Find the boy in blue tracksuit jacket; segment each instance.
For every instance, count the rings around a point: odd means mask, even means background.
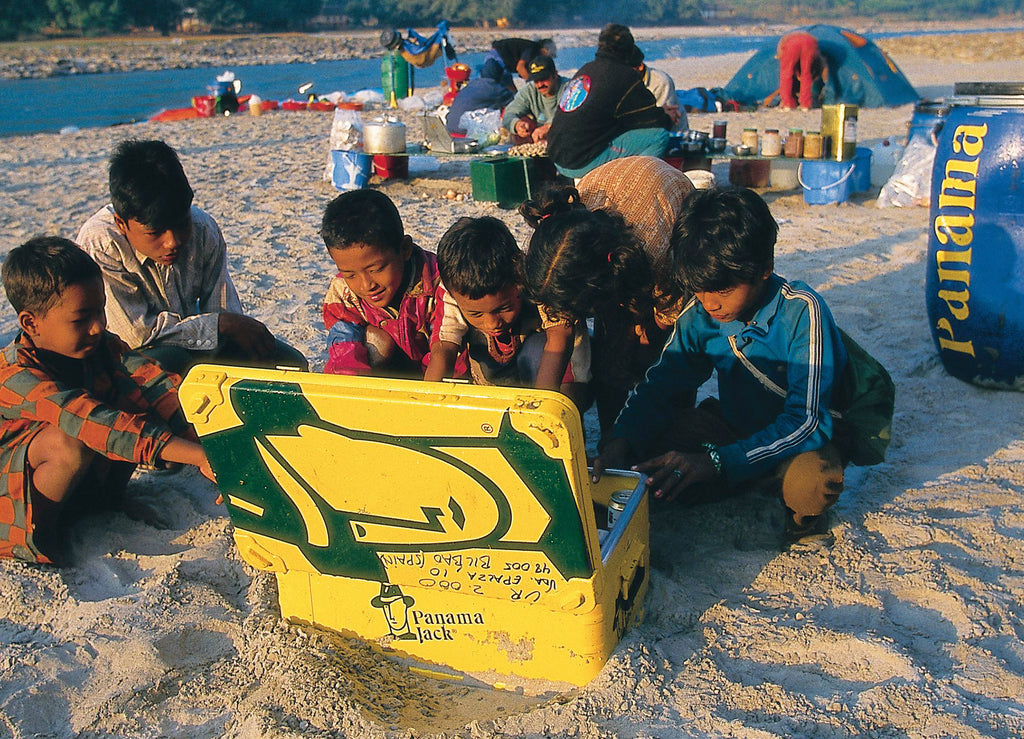
[[[786,535],[789,542],[828,531],[826,511],[843,489],[843,469],[849,458],[842,423],[829,414],[834,387],[847,364],[847,355],[838,327],[823,300],[802,282],[788,282],[773,272],[777,225],[764,201],[753,190],[701,190],[690,196],[678,218],[672,243],[674,269],[679,283],[694,295],[681,314],[660,357],[630,395],[595,466],[595,472],[644,459],[633,468],[649,474],[648,484],[655,498],[700,498],[710,489],[721,495],[745,481],[774,474],[789,515]],[[717,370],[719,397],[679,416],[665,399],[695,390],[712,376]]]

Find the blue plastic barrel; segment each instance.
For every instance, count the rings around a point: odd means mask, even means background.
[[[928,100],[922,100],[915,104],[911,120],[908,125],[908,142],[915,137],[922,137],[929,141],[934,141],[932,137],[936,135],[949,111],[950,107],[947,103]]]
[[[1024,153],[1024,83],[956,83],[948,115],[939,133],[932,178],[929,245],[926,279],[926,301],[931,330],[944,367],[954,377],[977,384],[1024,389],[1024,179],[1021,175],[1021,160]]]

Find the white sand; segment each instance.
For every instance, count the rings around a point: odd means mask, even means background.
[[[835,510],[836,543],[830,550],[781,555],[774,544],[779,519],[771,502],[750,495],[711,506],[660,513],[651,526],[655,568],[643,625],[627,634],[602,673],[588,687],[547,700],[443,684],[408,673],[362,644],[311,633],[279,622],[274,579],[240,563],[213,487],[191,470],[173,476],[140,474],[132,488],[162,505],[170,527],[161,530],[114,514],[91,518],[75,529],[75,565],[61,571],[0,561],[0,737],[557,736],[612,737],[1024,737],[1024,500],[1024,416],[1020,395],[971,387],[946,375],[932,345],[923,300],[928,211],[923,208],[878,210],[867,195],[843,205],[807,206],[798,191],[765,195],[781,225],[776,269],[819,290],[844,328],[886,364],[899,387],[894,439],[887,464],[848,472],[846,492]],[[114,143],[127,136],[164,138],[179,150],[201,205],[218,219],[229,242],[232,272],[247,310],[322,366],[320,303],[331,272],[317,230],[322,208],[337,193],[320,180],[330,115],[282,114],[5,139],[0,147],[3,251],[40,232],[74,237],[80,224],[105,201],[105,161]],[[515,214],[469,200],[456,203],[440,197],[448,188],[469,195],[468,164],[455,161],[428,178],[384,184],[417,241],[430,248],[457,215],[495,214],[526,236]],[[1020,78],[1021,62],[975,63],[897,56],[896,60],[923,94],[948,94],[953,80]],[[682,87],[722,85],[747,57],[733,56],[659,62]],[[904,134],[912,106],[861,112],[860,140]],[[745,125],[817,128],[817,113],[728,114],[731,138]],[[12,310],[0,307],[0,335],[16,330]],[[693,115],[694,125],[708,129],[713,115]]]

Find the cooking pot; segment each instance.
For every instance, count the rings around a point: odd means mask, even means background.
[[[363,124],[363,141],[364,151],[369,154],[389,154],[404,153],[406,148],[406,126],[398,120],[376,119]]]

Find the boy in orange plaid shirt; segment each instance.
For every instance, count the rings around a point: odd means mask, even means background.
[[[0,354],[0,556],[44,563],[60,562],[63,550],[61,528],[81,515],[119,503],[136,463],[159,465],[169,462],[196,465],[211,481],[214,477],[204,452],[182,414],[177,399],[178,376],[164,372],[155,362],[129,350],[121,340],[106,331],[104,286],[98,265],[69,239],[40,236],[12,250],[3,263],[2,278],[7,297],[18,314],[20,333]]]

